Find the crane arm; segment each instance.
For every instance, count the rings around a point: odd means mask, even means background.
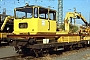
[[[81,19],[82,19],[83,22],[87,25],[88,25],[88,23],[84,17],[79,13],[75,12],[68,12],[66,15],[64,22],[65,26],[65,30],[69,32],[69,22],[70,18],[78,19],[76,18]]]
[[[77,18],[75,13],[73,12],[67,12],[66,15],[65,20],[64,18],[65,29],[68,33],[69,31],[69,22],[70,18]]]
[[[88,25],[88,23],[84,17],[85,16],[83,16],[80,14],[76,15],[83,20],[82,21],[86,24],[87,27]]]
[[[12,17],[11,16],[7,16],[4,21],[2,25],[0,30],[3,31],[4,28],[8,20],[9,21]]]

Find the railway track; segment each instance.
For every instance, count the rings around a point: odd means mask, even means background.
[[[15,55],[13,56],[1,57],[0,60],[4,60],[14,58],[15,60],[17,56],[19,58],[20,57],[21,59],[21,55]]]
[[[83,48],[81,48],[77,50],[76,49],[67,51],[63,50],[57,52],[53,52],[48,54],[44,54],[44,56],[43,57],[39,57],[37,58],[33,56],[29,55],[31,56],[26,56],[20,55],[16,53],[14,47],[12,46],[3,46],[5,47],[0,47],[0,60],[13,60],[11,59],[18,60],[24,60],[22,59],[30,60],[28,59],[33,60],[41,60],[39,59],[45,60],[45,58],[48,59],[49,57],[50,60],[54,59],[50,57],[54,57],[61,56],[72,54],[78,52],[85,51],[83,50],[87,49],[87,47]],[[88,48],[90,49],[89,46]],[[71,52],[73,53],[70,53]],[[22,56],[23,56],[23,57],[22,58]]]

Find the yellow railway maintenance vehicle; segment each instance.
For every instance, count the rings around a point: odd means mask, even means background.
[[[65,19],[65,31],[58,31],[58,32],[56,31],[57,27],[56,18],[56,11],[49,8],[47,8],[40,6],[30,5],[32,6],[26,5],[28,6],[19,7],[15,8],[14,11],[14,19],[13,23],[14,23],[13,27],[13,31],[12,34],[8,34],[7,37],[10,40],[8,41],[13,41],[8,44],[13,45],[14,45],[16,49],[17,52],[19,53],[28,54],[28,52],[34,52],[37,58],[37,56],[43,54],[43,52],[53,51],[57,51],[61,49],[62,48],[67,49],[65,48],[76,47],[80,47],[85,45],[89,45],[90,40],[89,36],[90,38],[90,35],[88,34],[81,34],[81,32],[76,34],[70,33],[69,32],[69,21],[70,19],[68,18],[76,18],[80,17],[87,25],[86,19],[85,21],[81,16],[78,16],[82,14],[72,13],[68,14]]]

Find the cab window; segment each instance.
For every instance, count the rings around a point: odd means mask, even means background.
[[[33,8],[17,8],[15,14],[16,14],[15,18],[32,18],[33,16]]]

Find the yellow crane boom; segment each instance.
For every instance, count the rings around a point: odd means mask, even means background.
[[[88,23],[86,20],[80,13],[76,12],[68,12],[66,15],[64,22],[65,24],[65,30],[69,32],[69,25],[70,21],[69,23],[70,18],[77,19],[82,19],[82,20],[86,25],[87,27]]]

